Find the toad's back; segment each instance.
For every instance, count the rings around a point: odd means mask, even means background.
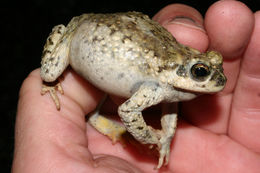
[[[178,44],[169,32],[168,32],[157,23],[149,19],[148,16],[135,12],[128,12],[130,13],[102,14],[85,14],[73,19],[68,26],[77,24],[77,27],[71,41],[70,52],[70,63],[73,69],[99,88],[109,93],[122,96],[129,97],[142,82],[147,81],[159,82],[156,77],[161,70],[168,63],[169,57],[174,62],[178,51],[181,51],[182,46]]]

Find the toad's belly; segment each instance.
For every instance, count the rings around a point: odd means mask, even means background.
[[[89,43],[86,41],[79,41],[77,37],[74,37],[72,40],[70,50],[70,64],[75,71],[91,83],[100,89],[108,93],[119,96],[126,97],[130,97],[139,87],[143,82],[150,81],[154,81],[154,79],[150,78],[149,75],[145,75],[140,69],[140,66],[136,66],[135,63],[131,64],[127,58],[121,57],[123,53],[114,52],[112,49],[116,47],[109,47],[109,50],[107,47],[97,44]]]
[[[107,59],[101,62],[97,61],[92,61],[88,58],[84,58],[84,61],[78,59],[83,57],[78,57],[78,58],[74,57],[75,58],[71,58],[71,65],[74,70],[83,77],[91,83],[100,89],[108,93],[119,96],[126,97],[130,97],[146,79],[145,79],[139,74],[135,72],[135,70],[130,68],[123,65],[115,65],[118,64],[112,61],[114,60],[111,60]],[[99,58],[94,56],[90,59],[95,58]]]

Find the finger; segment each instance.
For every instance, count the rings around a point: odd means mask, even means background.
[[[241,70],[239,76],[234,95],[230,123],[229,132],[230,136],[246,146],[252,149],[257,152],[260,152],[260,115],[260,67],[260,49],[259,51],[260,43],[260,10],[255,15],[255,24],[253,33],[251,39],[247,48],[244,54],[244,58],[242,62]]]
[[[205,51],[208,47],[208,38],[205,31],[203,27],[203,19],[200,13],[195,9],[191,7],[181,4],[173,4],[164,8],[157,13],[153,18],[153,19],[157,21],[163,26],[170,32],[171,32],[176,39],[181,43],[192,47],[201,51]]]
[[[225,89],[225,93],[232,93],[236,83],[239,70],[241,56],[245,49],[248,44],[251,35],[253,30],[254,22],[254,17],[250,9],[246,5],[241,2],[237,1],[218,1],[209,8],[206,14],[205,21],[205,27],[209,36],[210,42],[210,48],[219,51],[223,56],[225,61],[224,66],[224,72],[228,79],[227,84]]]
[[[205,21],[205,27],[208,34],[210,42],[210,49],[214,49],[221,52],[224,58],[224,72],[227,77],[227,83],[224,89],[224,91],[219,94],[213,96],[204,96],[190,102],[183,104],[187,106],[191,109],[185,109],[184,112],[185,116],[196,126],[221,134],[226,134],[228,129],[228,124],[229,120],[231,103],[233,94],[233,91],[237,81],[237,77],[240,69],[240,58],[244,49],[247,45],[251,34],[254,23],[252,12],[243,3],[236,1],[218,1],[209,8],[206,14]]]
[[[174,150],[172,150],[170,161],[170,168],[172,168],[173,172],[180,172],[184,173],[195,172],[224,172],[232,172],[236,173],[251,172],[258,172],[260,168],[259,160],[260,156],[254,152],[250,151],[245,147],[235,142],[229,138],[224,135],[217,135],[209,132],[209,131],[200,129],[196,127],[189,125],[182,121],[180,121],[174,141],[173,146]]]
[[[57,111],[55,106],[49,95],[40,96],[42,82],[40,78],[39,68],[30,74],[24,82],[20,91],[15,134],[15,150],[13,166],[13,172],[31,172],[37,170],[36,172],[40,172],[44,170],[55,168],[58,170],[61,169],[66,169],[73,170],[73,167],[69,167],[69,162],[74,161],[83,162],[80,164],[82,168],[85,162],[85,166],[93,162],[91,153],[87,150],[87,143],[85,121],[85,113],[90,110],[94,110],[95,104],[90,102],[96,102],[97,98],[93,97],[95,90],[88,86],[84,85],[78,85],[71,74],[67,74],[62,84],[66,95],[59,95],[61,102],[61,110]],[[88,101],[90,106],[90,107],[84,109],[76,102],[81,102],[76,97],[74,100],[69,98],[73,91],[69,91],[70,89],[75,90],[88,98],[84,100],[86,105]],[[49,168],[51,164],[53,168]],[[86,94],[88,92],[93,94]]]

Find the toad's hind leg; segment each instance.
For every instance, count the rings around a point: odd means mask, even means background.
[[[111,140],[112,140],[113,144],[119,141],[120,142],[124,145],[123,134],[127,132],[126,131],[125,127],[117,122],[114,121],[109,119],[104,116],[100,115],[99,112],[103,104],[106,99],[106,96],[105,96],[96,108],[94,112],[91,113],[88,121],[94,128],[104,135],[108,136]]]

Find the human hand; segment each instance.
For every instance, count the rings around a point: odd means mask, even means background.
[[[260,148],[260,123],[259,118],[260,112],[259,89],[260,61],[259,57],[260,33],[260,13],[252,14],[246,6],[237,1],[220,1],[212,6],[208,11],[204,21],[206,30],[197,28],[194,23],[187,19],[180,18],[169,24],[169,20],[176,16],[189,16],[202,27],[202,18],[197,11],[186,6],[175,5],[164,8],[154,18],[174,34],[178,41],[203,51],[209,48],[216,49],[221,52],[226,60],[224,64],[225,73],[228,78],[228,83],[223,92],[213,96],[203,96],[191,102],[183,103],[182,119],[180,120],[171,150],[169,166],[161,169],[170,172],[198,172],[202,173],[227,172],[256,172],[260,170]],[[152,169],[157,165],[157,158],[147,156],[122,147],[121,143],[113,145],[111,141],[91,127],[85,125],[85,115],[93,110],[103,94],[86,82],[72,71],[66,71],[62,85],[66,95],[60,96],[61,110],[57,111],[52,101],[48,95],[40,96],[41,82],[38,69],[31,73],[25,81],[21,89],[17,115],[15,143],[15,153],[13,165],[13,173],[49,172],[158,172]],[[185,20],[186,24],[178,23]]]

